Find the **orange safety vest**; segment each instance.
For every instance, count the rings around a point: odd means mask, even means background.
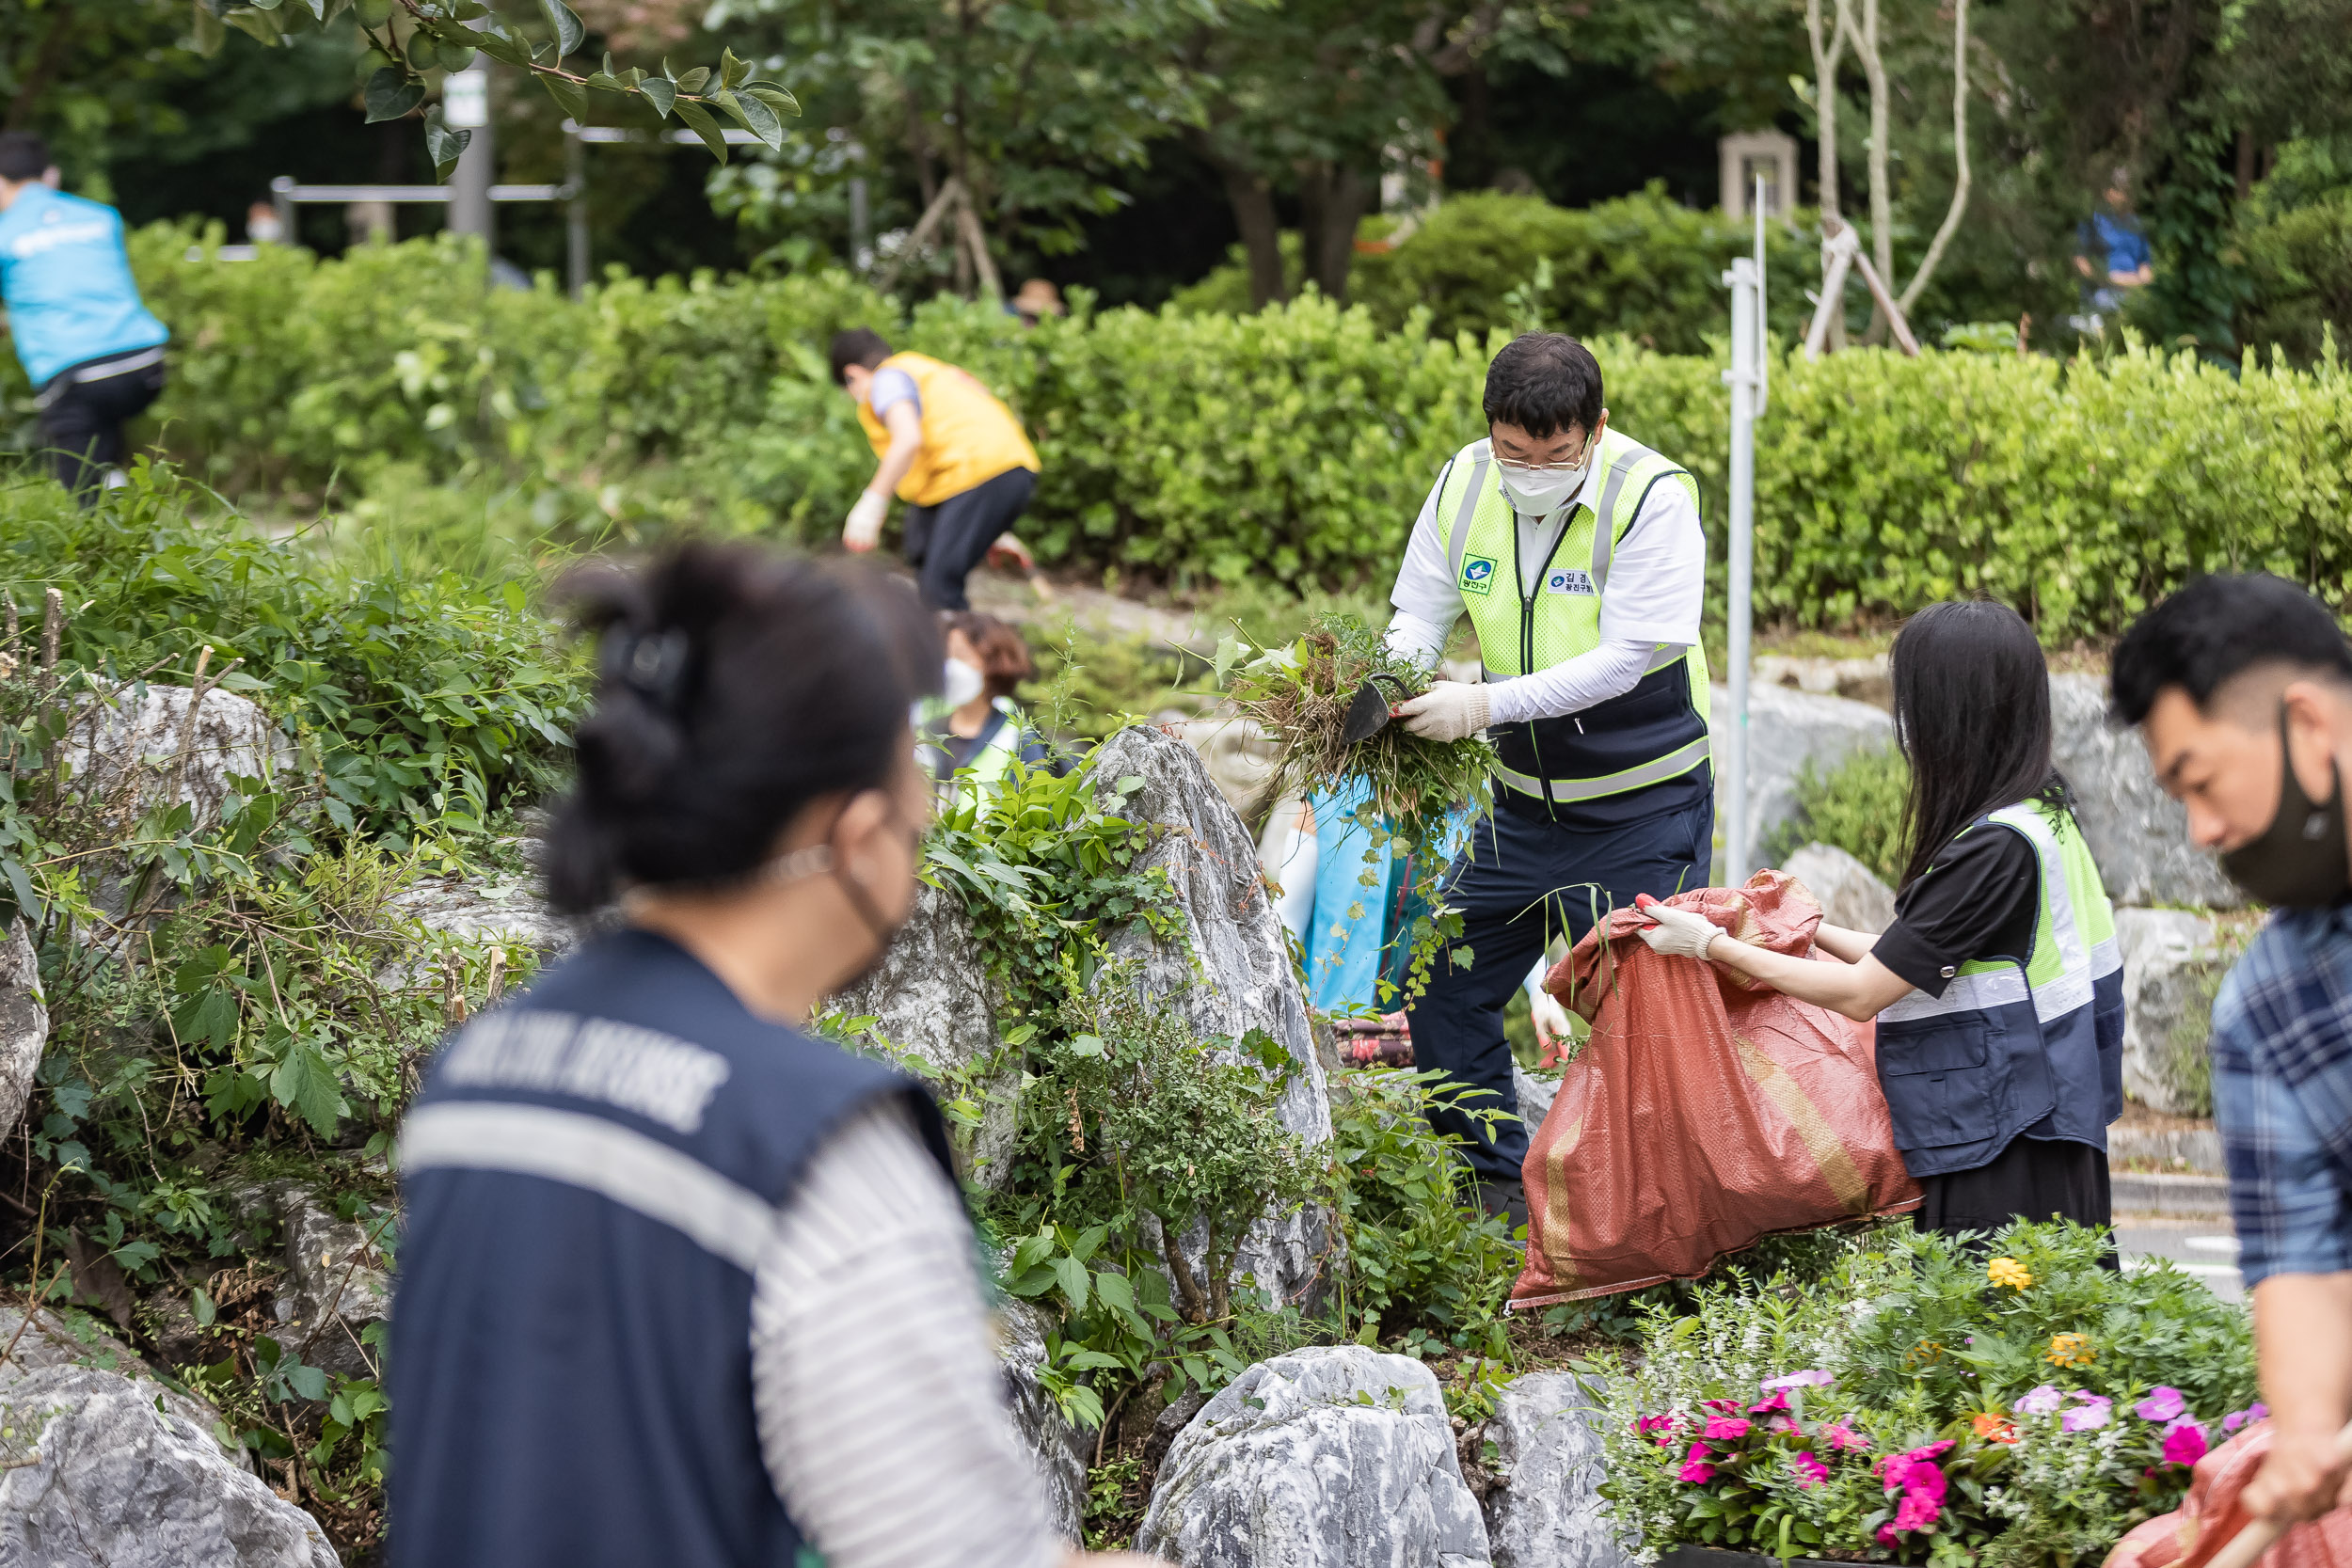
[[[898,498],[913,505],[933,506],[1014,468],[1041,469],[1039,457],[1013,413],[967,371],[920,354],[903,351],[887,357],[875,369],[899,369],[914,380],[920,402],[921,451],[897,488]],[[877,459],[886,455],[890,445],[889,431],[865,400],[857,401],[858,417]]]

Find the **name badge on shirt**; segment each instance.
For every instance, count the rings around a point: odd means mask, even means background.
[[[1593,595],[1597,592],[1589,572],[1580,568],[1555,568],[1548,573],[1545,585],[1545,593],[1554,594],[1567,594]]]

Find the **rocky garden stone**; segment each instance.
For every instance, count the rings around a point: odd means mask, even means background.
[[[1752,855],[1758,854],[1774,831],[1799,814],[1798,781],[1808,762],[1817,774],[1825,775],[1856,751],[1893,743],[1893,722],[1887,712],[1866,703],[1752,681],[1750,688],[1748,781],[1744,809]],[[1717,832],[1724,833],[1734,811],[1723,769],[1730,705],[1727,689],[1719,686],[1710,692],[1711,737],[1717,770]],[[1753,866],[1726,868],[1717,879],[1732,886],[1743,880]]]
[[[1175,1440],[1162,1465],[1135,1547],[1186,1568],[1477,1568],[1491,1561],[1486,1526],[1463,1476],[1436,1375],[1419,1361],[1357,1345],[1303,1349],[1252,1366],[1207,1402]]]
[[[1597,1489],[1604,1478],[1598,1402],[1574,1373],[1529,1372],[1508,1384],[1485,1429],[1489,1465],[1502,1482],[1486,1497],[1485,1512],[1495,1568],[1632,1568],[1629,1539],[1609,1519]]]
[[[1876,935],[1883,932],[1894,919],[1894,891],[1857,857],[1835,846],[1813,841],[1790,855],[1781,868],[1803,883],[1820,907],[1826,923]]]
[[[2061,673],[2051,676],[2055,762],[2077,798],[2075,814],[2111,900],[2123,907],[2166,905],[2233,909],[2244,906],[2244,895],[2220,871],[2213,856],[2190,845],[2185,807],[2166,796],[2154,778],[2138,734],[2115,728],[2106,721],[2107,683],[2097,674]]]
[[[40,988],[37,956],[22,919],[10,922],[0,936],[0,1138],[12,1133],[23,1115],[48,1037],[49,1017]]]

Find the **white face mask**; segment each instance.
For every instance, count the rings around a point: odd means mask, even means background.
[[[1540,515],[1550,513],[1582,487],[1591,466],[1575,468],[1528,469],[1505,462],[1499,464],[1501,481],[1522,513]]]
[[[980,670],[960,659],[950,658],[946,661],[944,703],[950,709],[960,708],[982,694],[985,689],[985,677]]]

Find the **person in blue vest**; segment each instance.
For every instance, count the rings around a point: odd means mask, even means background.
[[[552,824],[543,866],[554,906],[580,913],[617,904],[624,920],[446,1042],[399,1132],[403,1220],[389,1370],[399,1460],[389,1483],[389,1560],[400,1568],[906,1568],[943,1563],[1045,1568],[1064,1560],[1033,1470],[1012,1429],[983,1307],[977,1250],[933,1102],[913,1078],[808,1035],[811,1009],[877,964],[911,908],[930,787],[914,760],[909,705],[939,685],[943,652],[934,621],[908,588],[859,564],[787,560],[750,546],[701,543],[635,576],[605,571],[571,590],[602,645],[595,710],[577,731],[578,784]]]
[[[144,305],[129,268],[120,216],[113,208],[59,191],[59,171],[40,136],[15,131],[0,135],[0,292],[15,353],[34,388],[40,439],[58,479],[87,506],[100,484],[128,458],[123,424],[149,407],[163,388],[167,329]]]
[[[1461,911],[1469,964],[1439,958],[1425,992],[1408,1010],[1417,1061],[1490,1093],[1480,1108],[1517,1110],[1502,1014],[1508,997],[1554,935],[1575,941],[1607,910],[1706,883],[1711,858],[1713,816],[1706,660],[1699,641],[1707,560],[1695,483],[1687,470],[1609,424],[1599,364],[1583,345],[1564,335],[1531,332],[1509,342],[1491,362],[1483,395],[1487,432],[1446,464],[1419,515],[1393,588],[1390,646],[1432,669],[1458,620],[1467,613],[1479,641],[1483,682],[1439,681],[1395,710],[1413,734],[1446,742],[1491,730],[1495,810],[1477,823],[1447,878],[1446,903]],[[1463,1141],[1486,1207],[1523,1221],[1526,1128],[1507,1117],[1490,1128],[1460,1113],[1438,1111],[1433,1124]]]
[[[1895,729],[1912,776],[1903,819],[1907,855],[1890,927],[1879,937],[1822,925],[1815,942],[1835,963],[1772,953],[1739,942],[1699,914],[1657,906],[1642,934],[1655,950],[1700,958],[1856,1020],[1876,1019],[1876,1066],[1899,1152],[1925,1194],[1915,1225],[1947,1233],[1994,1230],[2018,1218],[2107,1226],[2111,1214],[2105,1129],[2122,1114],[2122,971],[2111,907],[2053,760],[2052,717],[2046,663],[2033,630],[2012,609],[1995,602],[1931,606],[1906,623],[1891,652]]]

